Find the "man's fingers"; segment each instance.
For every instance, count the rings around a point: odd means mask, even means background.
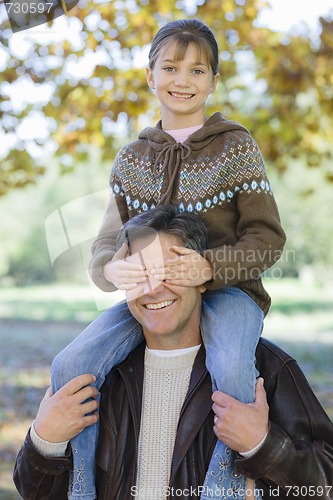
[[[264,393],[265,395],[264,383],[264,379],[261,377],[259,377],[256,382],[256,391],[257,391],[262,394]]]
[[[97,402],[95,398],[94,400],[89,401],[81,405],[80,409],[82,410],[82,415],[88,416],[87,415],[94,412],[95,413],[99,406],[98,400]]]
[[[94,383],[96,381],[96,377],[94,375],[90,374],[84,374],[76,377],[71,380],[64,385],[58,392],[58,394],[71,395],[75,394],[79,391],[84,387]]]
[[[227,407],[231,405],[237,405],[238,403],[242,404],[236,399],[220,391],[215,391],[212,396],[212,400],[213,400],[215,404],[221,407]],[[262,377],[259,377],[256,383],[255,394],[255,399],[254,403],[248,403],[251,404],[262,404],[267,405],[266,392],[264,388],[264,381]]]
[[[45,400],[47,400],[51,398],[53,394],[52,395],[52,391],[51,387],[48,387],[43,398],[43,402]]]
[[[216,405],[223,407],[226,407],[230,405],[231,404],[237,403],[237,400],[234,398],[220,391],[215,391],[212,395],[212,399]]]
[[[260,404],[267,404],[266,392],[264,388],[264,379],[261,377],[259,377],[256,383],[255,394],[255,403]]]
[[[93,425],[99,420],[99,416],[98,412],[94,412],[93,414],[85,416],[83,420],[83,428]]]
[[[79,404],[85,402],[86,400],[95,399],[99,396],[99,392],[96,388],[96,387],[91,386],[87,386],[85,387],[84,387],[73,395],[73,402]]]

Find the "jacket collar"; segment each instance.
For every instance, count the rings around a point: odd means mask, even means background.
[[[170,483],[172,483],[173,477],[176,473],[183,459],[211,410],[212,410],[212,402],[210,397],[212,390],[211,379],[205,365],[206,354],[204,346],[202,345],[194,361],[189,387],[180,415],[171,468]]]

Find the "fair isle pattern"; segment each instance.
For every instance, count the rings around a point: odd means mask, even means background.
[[[275,199],[270,187],[261,153],[256,143],[242,126],[224,119],[221,114],[217,113],[209,118],[204,126],[178,145],[173,138],[160,129],[161,123],[140,133],[139,139],[123,147],[115,159],[110,178],[110,189],[113,193],[98,236],[93,245],[93,255],[90,265],[93,281],[104,290],[114,290],[113,286],[104,278],[103,267],[114,255],[115,241],[109,244],[114,225],[113,210],[117,210],[123,222],[162,203],[171,203],[180,210],[197,213],[207,226],[209,242],[205,257],[214,267],[214,281],[207,287],[212,290],[229,285],[237,285],[251,297],[266,314],[270,305],[270,299],[263,287],[260,279],[253,279],[252,270],[263,272],[272,266],[280,256],[286,238],[281,226]],[[254,251],[260,258],[255,262],[242,258],[249,251]],[[231,254],[221,260],[220,252],[227,244]]]
[[[262,157],[257,145],[250,136],[246,137],[239,137],[223,145],[222,152],[219,156],[203,156],[192,151],[191,159],[183,162],[180,169],[178,195],[178,207],[179,211],[203,212],[220,205],[231,202],[237,194],[263,193],[273,195],[267,177]],[[111,179],[111,187],[116,195],[125,196],[129,213],[146,211],[158,205],[162,189],[164,174],[156,178],[153,173],[153,158],[149,156],[140,156],[134,148],[127,146],[119,153]]]
[[[140,206],[143,200],[154,200],[156,196],[161,190],[164,178],[163,175],[157,178],[153,175],[153,158],[148,155],[142,156],[133,148],[129,145],[121,150],[116,159],[114,167],[114,174],[111,172],[111,186],[115,194],[123,195],[130,192],[132,196],[133,203],[136,198],[140,199]]]

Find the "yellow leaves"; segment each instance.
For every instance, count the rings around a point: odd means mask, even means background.
[[[251,19],[255,19],[257,14],[257,13],[256,9],[252,6],[245,8],[245,13],[247,17]]]
[[[127,115],[129,132],[138,131],[143,116],[149,116],[152,125],[158,117],[158,100],[148,92],[144,69],[131,65],[139,49],[149,45],[158,28],[169,20],[190,16],[197,17],[213,29],[219,44],[222,75],[218,90],[208,102],[207,112],[221,111],[229,118],[243,123],[248,126],[260,144],[266,159],[282,170],[288,163],[288,157],[303,153],[314,158],[319,136],[326,142],[333,136],[333,55],[333,20],[321,19],[322,35],[312,47],[308,36],[285,36],[280,33],[253,26],[260,10],[267,2],[263,0],[202,0],[190,14],[185,8],[186,2],[169,2],[162,0],[99,1],[88,0],[85,4],[69,12],[82,22],[82,31],[77,35],[82,44],[73,45],[70,34],[62,41],[45,46],[35,43],[23,62],[10,52],[10,45],[3,46],[9,55],[7,67],[0,76],[0,81],[16,84],[22,72],[41,84],[52,81],[55,86],[54,96],[41,108],[45,115],[53,118],[58,127],[51,138],[58,144],[57,154],[69,154],[75,159],[81,157],[85,150],[91,146],[101,149],[101,156],[111,158],[115,153],[113,139],[103,134],[107,120],[115,122],[121,113]],[[8,158],[7,168],[26,168],[27,175],[24,182],[33,181],[36,171],[31,167],[35,161],[25,152],[15,150]],[[69,75],[67,62],[74,61],[81,72],[87,59],[98,56],[96,67],[87,65],[87,76]],[[17,115],[4,104],[0,116],[4,123],[20,122],[25,114]],[[237,55],[249,53],[249,66],[239,68]],[[55,67],[48,67],[49,55],[59,58],[60,64]],[[232,100],[229,93],[238,88],[239,101]],[[256,84],[248,83],[248,76],[251,82],[265,82],[258,90]],[[99,21],[94,24],[87,16],[95,16]],[[328,120],[316,130],[315,124],[322,124],[324,117]],[[11,176],[13,186],[18,184]]]
[[[11,189],[22,188],[34,182],[35,182],[36,177],[45,173],[45,168],[39,165],[37,166],[26,151],[20,151],[13,149],[7,156],[6,158],[1,160],[0,179],[0,196],[6,194]]]
[[[222,4],[223,10],[226,12],[233,12],[235,8],[235,4],[233,0],[225,0]]]
[[[323,45],[323,49],[327,48],[333,50],[333,20],[326,19],[322,18],[320,18],[320,22],[322,27],[321,40]]]

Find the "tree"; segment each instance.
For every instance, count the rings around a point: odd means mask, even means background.
[[[185,17],[197,17],[207,23],[216,34],[221,52],[221,85],[209,104],[209,113],[220,109],[229,118],[243,122],[254,133],[267,161],[273,163],[280,171],[287,168],[289,158],[303,155],[307,166],[320,165],[323,158],[329,158],[333,132],[332,113],[333,19],[320,19],[322,29],[320,39],[312,41],[308,32],[290,37],[254,26],[263,4],[262,0],[198,0],[169,3],[162,0],[97,1],[86,0],[61,20],[68,32],[76,33],[75,37],[52,42],[52,27],[44,26],[49,35],[49,43],[42,37],[33,37],[24,55],[18,55],[9,25],[4,22],[0,33],[1,51],[6,61],[6,68],[0,75],[0,131],[13,138],[10,153],[1,161],[0,194],[4,194],[12,188],[25,186],[44,173],[46,167],[34,157],[34,150],[45,150],[50,141],[63,171],[70,171],[76,159],[83,160],[88,156],[91,145],[100,148],[103,159],[113,157],[116,150],[115,131],[121,122],[126,122],[129,137],[133,137],[141,127],[143,117],[152,124],[157,118],[158,104],[148,92],[143,69],[136,62],[138,57],[149,45],[157,29],[168,20]],[[48,85],[52,90],[50,98],[38,104],[27,104],[16,110],[10,105],[9,88],[28,80],[41,89]],[[17,137],[17,129],[37,109],[47,118],[47,137],[24,140]],[[249,88],[243,75],[250,72],[253,76],[254,88]],[[333,181],[333,173],[327,167],[326,176]],[[77,71],[86,64],[86,76]]]

